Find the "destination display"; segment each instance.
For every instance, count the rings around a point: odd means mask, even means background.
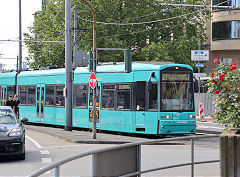
[[[118,89],[121,90],[130,90],[131,89],[130,85],[125,85],[127,84],[121,85],[119,83]]]
[[[162,74],[162,81],[181,81],[179,80],[184,81],[182,80],[186,81],[189,81],[190,79],[189,74],[180,74],[166,73],[167,74]]]

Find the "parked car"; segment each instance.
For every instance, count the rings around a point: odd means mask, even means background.
[[[14,155],[16,159],[20,160],[24,160],[25,158],[25,130],[23,124],[24,123],[28,121],[28,119],[24,118],[20,120],[17,119],[14,112],[13,111],[10,106],[0,106],[0,156],[10,155]]]

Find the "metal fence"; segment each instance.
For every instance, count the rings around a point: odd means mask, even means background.
[[[203,106],[205,117],[211,117],[215,111],[215,107],[214,103],[216,100],[216,96],[213,96],[209,93],[196,93],[194,94],[195,96],[195,110],[196,116],[199,116],[199,103],[203,103]]]
[[[55,176],[58,177],[60,176],[60,167],[65,164],[74,160],[91,155],[93,160],[92,167],[92,172],[93,176],[122,176],[126,177],[131,176],[140,176],[141,174],[171,168],[187,166],[191,166],[191,177],[194,177],[194,166],[198,164],[214,163],[219,162],[219,159],[213,160],[200,161],[196,162],[194,159],[194,139],[205,138],[220,137],[217,135],[202,135],[200,136],[194,136],[184,137],[170,138],[154,140],[147,140],[133,143],[129,143],[116,146],[112,147],[103,148],[83,153],[73,156],[64,159],[51,164],[36,171],[29,175],[29,177],[36,177],[42,175],[50,170],[55,169]],[[178,164],[145,170],[141,171],[141,145],[146,145],[163,142],[171,141],[175,141],[178,140],[191,140],[191,161]]]

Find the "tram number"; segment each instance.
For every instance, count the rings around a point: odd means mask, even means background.
[[[89,110],[89,118],[93,118],[93,110]],[[99,118],[99,111],[97,109],[96,114],[96,118]]]

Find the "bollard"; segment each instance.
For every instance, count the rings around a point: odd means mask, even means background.
[[[204,108],[203,103],[200,103],[199,106],[199,113],[200,121],[202,122],[206,122],[206,120],[204,116],[204,111],[203,106]]]

